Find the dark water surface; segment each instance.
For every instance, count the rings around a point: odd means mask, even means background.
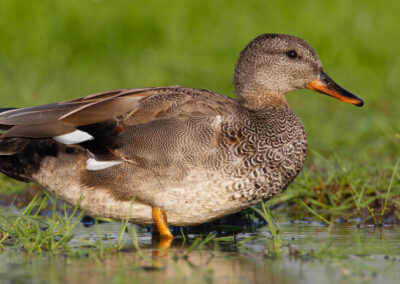
[[[274,257],[271,237],[267,227],[259,228],[255,234],[242,233],[237,235],[235,241],[220,239],[210,241],[199,249],[189,250],[197,236],[190,236],[185,241],[180,237],[176,238],[166,256],[155,256],[158,243],[153,241],[145,228],[136,228],[140,252],[135,249],[130,235],[126,234],[122,238],[127,241],[121,252],[101,254],[99,247],[90,247],[91,243],[101,240],[104,247],[111,246],[119,237],[120,223],[104,223],[89,228],[79,225],[74,229],[74,238],[69,242],[73,252],[68,255],[25,255],[19,250],[9,246],[0,255],[0,283],[188,283],[371,283],[400,283],[400,230],[398,226],[373,227],[339,226],[325,227],[316,222],[292,222],[285,220],[280,220],[281,231],[280,236],[280,257]],[[239,245],[238,242],[250,237],[254,237]]]

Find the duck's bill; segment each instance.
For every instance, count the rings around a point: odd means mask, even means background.
[[[306,86],[309,89],[314,90],[327,95],[331,96],[340,100],[344,102],[353,104],[357,106],[361,106],[364,104],[363,100],[359,98],[351,93],[347,91],[334,82],[328,75],[321,71],[321,72],[317,79],[308,83]]]

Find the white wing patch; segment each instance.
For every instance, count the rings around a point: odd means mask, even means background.
[[[87,159],[86,165],[87,163],[86,169],[92,171],[100,170],[105,169],[122,163],[125,162],[120,160],[118,161],[98,161],[91,157]]]
[[[78,130],[73,131],[73,132],[57,136],[53,137],[53,139],[61,143],[69,145],[71,144],[75,144],[94,139],[91,135],[83,131],[79,130]]]

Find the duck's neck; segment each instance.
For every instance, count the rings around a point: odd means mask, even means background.
[[[259,97],[246,96],[246,100],[242,100],[241,103],[242,107],[246,109],[248,116],[257,130],[257,132],[260,136],[265,135],[265,137],[273,137],[277,139],[282,136],[284,136],[283,140],[287,139],[287,135],[300,137],[301,139],[305,139],[304,127],[301,121],[292,110],[287,103],[284,95],[271,95],[262,99]]]
[[[242,106],[247,109],[251,111],[259,111],[266,110],[270,112],[273,111],[279,112],[279,111],[288,109],[289,107],[286,100],[285,95],[281,94],[270,94],[266,95],[254,94],[248,94],[244,95],[239,95],[239,99]]]

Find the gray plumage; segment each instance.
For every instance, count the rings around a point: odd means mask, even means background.
[[[241,53],[235,70],[234,83],[239,101],[205,90],[180,87],[172,87],[116,90],[97,94],[67,102],[22,109],[6,110],[1,114],[0,128],[4,130],[0,144],[0,170],[13,178],[42,185],[45,189],[73,205],[82,197],[81,206],[90,215],[124,219],[132,207],[131,221],[140,224],[152,224],[151,207],[160,207],[166,214],[170,225],[192,225],[201,223],[233,213],[272,197],[286,189],[299,173],[305,160],[307,148],[306,136],[303,124],[286,103],[284,93],[306,87],[308,83],[317,80],[324,70],[314,50],[302,40],[294,36],[274,34],[266,34],[255,38]],[[66,146],[65,138],[72,138],[72,133],[81,140]]]

